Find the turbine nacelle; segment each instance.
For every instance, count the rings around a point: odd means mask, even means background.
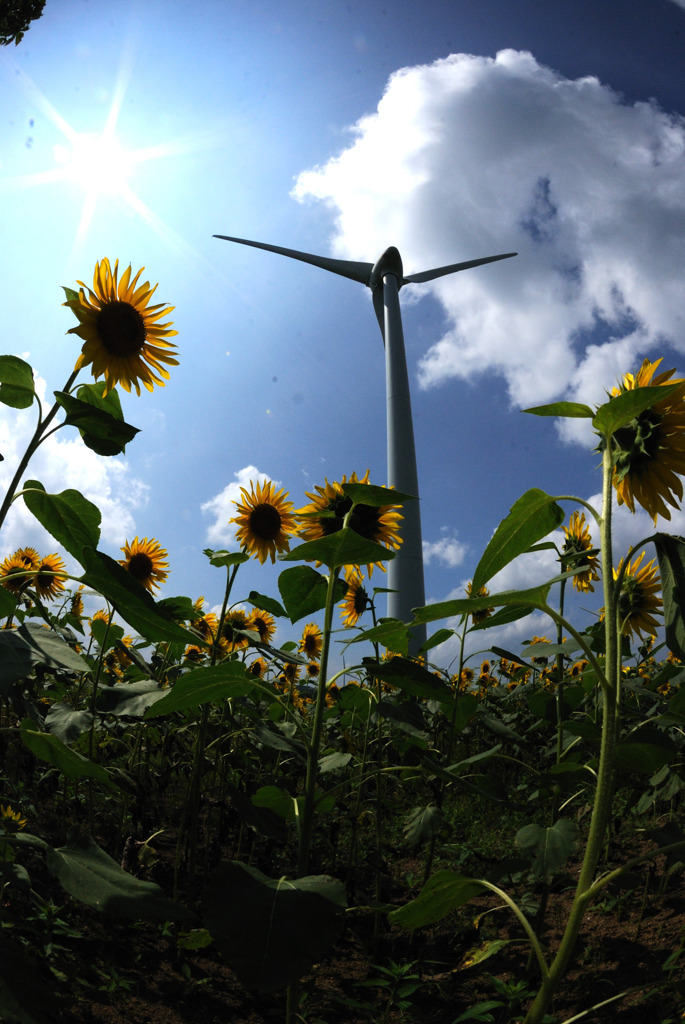
[[[388,247],[372,268],[368,282],[368,286],[373,292],[383,285],[383,279],[386,274],[393,274],[397,281],[398,291],[404,282],[402,260],[399,251],[395,246]]]

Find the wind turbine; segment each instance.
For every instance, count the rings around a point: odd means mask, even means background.
[[[287,248],[230,236],[216,235],[214,237],[280,254],[315,266],[366,285],[372,291],[373,303],[385,345],[386,367],[387,435],[387,483],[398,491],[419,497],[419,491],[409,387],[399,295],[402,285],[429,282],[442,276],[512,257],[518,254],[509,253],[471,260],[405,276],[399,251],[395,246],[387,248],[375,264],[336,259],[301,252]],[[412,619],[412,609],[425,604],[425,597],[420,509],[418,500],[405,503],[401,531],[403,542],[393,559],[388,562],[388,616],[408,622]],[[415,655],[426,636],[424,625],[413,630],[410,653]]]

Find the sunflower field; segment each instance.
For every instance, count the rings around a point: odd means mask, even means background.
[[[50,495],[27,471],[33,454],[54,429],[71,428],[103,458],[122,453],[138,431],[124,421],[117,390],[161,387],[178,361],[167,304],[149,305],[155,288],[104,260],[96,266],[92,288],[64,289],[83,347],[71,376],[47,412],[36,396],[32,367],[16,356],[0,356],[0,404],[38,412],[37,428],[0,507],[0,529],[13,502],[20,500],[80,570],[70,574],[61,555],[20,547],[0,563],[0,1021],[32,1024],[51,1022],[389,1022],[570,1024],[582,1020],[671,1024],[685,1016],[685,838],[681,825],[685,720],[685,540],[656,528],[682,500],[685,465],[685,381],[648,360],[623,379],[599,409],[567,401],[527,411],[537,416],[589,418],[602,460],[602,506],[533,488],[522,495],[497,527],[462,598],[414,609],[411,623],[377,615],[383,567],[402,548],[402,507],[413,498],[370,483],[368,473],[317,486],[300,508],[269,481],[244,489],[234,520],[239,551],[205,551],[225,585],[220,611],[209,611],[198,595],[155,599],[169,572],[167,553],[155,538],[134,538],[116,560],[101,550],[100,510],[74,488]],[[516,557],[554,547],[560,570],[553,578],[523,591],[490,592],[488,583]],[[615,560],[612,542],[613,495],[625,515],[641,506],[654,518],[655,532]],[[249,610],[234,600],[240,566],[252,559],[282,563],[277,594],[249,593]],[[488,631],[535,612],[546,615],[550,632],[513,652],[488,643]],[[604,605],[591,626],[577,629],[566,610],[568,592],[591,593],[597,585]],[[460,654],[455,665],[440,666],[440,645],[454,637]],[[345,667],[332,654],[332,635],[344,641]],[[277,622],[292,638],[276,647]],[[565,539],[558,549],[548,537],[561,528]],[[85,369],[94,381],[75,383]]]

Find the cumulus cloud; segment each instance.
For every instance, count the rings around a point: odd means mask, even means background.
[[[225,545],[229,548],[236,548],[235,537],[236,525],[228,521],[237,514],[235,505],[242,500],[241,488],[245,488],[249,492],[251,482],[263,484],[272,479],[266,474],[260,471],[254,465],[249,465],[235,473],[235,482],[230,483],[218,494],[201,505],[202,513],[211,517],[212,521],[206,531],[206,539],[208,543]],[[281,486],[279,482],[273,481],[278,490]]]
[[[425,352],[419,363],[419,382],[426,389],[452,378],[471,378],[488,371],[504,375],[513,404],[532,405],[567,395],[577,399],[587,384],[595,400],[641,357],[665,341],[685,353],[685,283],[681,271],[685,249],[685,118],[664,112],[653,101],[628,104],[607,85],[590,76],[572,80],[538,63],[531,53],[507,49],[492,58],[458,53],[428,65],[404,68],[392,75],[375,113],[362,118],[352,127],[350,145],[327,163],[299,174],[293,193],[297,199],[324,201],[335,217],[334,253],[345,258],[373,260],[391,243],[401,248],[406,274],[491,254],[518,250],[517,258],[442,278],[429,285],[407,286],[403,293],[429,288],[444,307],[446,326],[443,336]]]
[[[38,479],[49,493],[58,493],[68,488],[78,490],[101,510],[101,534],[104,546],[121,546],[135,531],[134,511],[147,505],[149,488],[140,480],[133,477],[125,461],[118,458],[103,458],[87,448],[72,429],[50,435],[37,451],[23,476],[23,480]],[[0,467],[0,493],[6,493],[20,460],[27,448],[35,427],[35,417],[30,410],[16,410],[3,405],[0,420],[0,451],[5,458]],[[0,553],[1,558],[23,546],[35,546],[42,554],[56,550],[56,542],[38,523],[19,497],[11,507],[2,530]],[[45,400],[46,382],[38,378],[35,385],[41,401]],[[75,562],[67,558],[68,568],[75,568]]]
[[[469,547],[457,540],[455,536],[450,536],[447,532],[447,528],[443,528],[442,535],[439,540],[433,542],[423,541],[423,560],[426,565],[433,561],[440,563],[452,569],[458,566],[463,562]]]

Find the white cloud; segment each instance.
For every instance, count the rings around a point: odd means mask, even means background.
[[[685,9],[685,0],[673,0],[673,2],[682,8]]]
[[[263,484],[271,479],[268,475],[260,471],[254,465],[248,465],[234,474],[236,481],[229,484],[214,497],[201,505],[201,510],[203,514],[211,516],[213,520],[207,529],[206,538],[208,543],[225,545],[230,548],[236,548],[235,537],[236,525],[228,521],[236,515],[236,504],[242,500],[241,488],[245,488],[249,492],[251,482]],[[280,483],[273,481],[276,487],[280,489]]]
[[[49,436],[36,452],[23,475],[22,480],[35,479],[40,481],[49,493],[58,493],[68,488],[79,491],[99,508],[102,514],[101,533],[103,546],[120,546],[135,533],[134,511],[147,505],[149,487],[140,480],[132,477],[126,462],[119,458],[103,458],[87,448],[73,429],[67,428]],[[0,413],[0,451],[5,458],[0,467],[0,493],[5,494],[35,429],[35,414],[33,410],[16,410],[2,405]],[[45,553],[56,550],[56,542],[36,521],[21,498],[16,498],[1,531],[0,553],[3,557],[22,546],[30,545]],[[46,382],[38,378],[35,385],[42,402],[45,398]],[[67,558],[67,563],[72,569],[75,563]]]
[[[392,75],[376,111],[353,126],[351,145],[324,165],[301,173],[294,189],[295,198],[323,200],[335,215],[334,251],[346,258],[373,260],[391,243],[401,248],[406,274],[495,253],[518,251],[518,258],[442,278],[428,286],[445,307],[446,333],[423,355],[418,372],[423,387],[492,370],[505,376],[513,403],[527,406],[551,400],[566,392],[579,399],[582,383],[589,382],[594,395],[664,339],[685,353],[685,284],[681,271],[685,249],[685,119],[664,112],[653,102],[627,103],[594,76],[571,80],[539,64],[531,54],[508,49],[494,58],[457,54],[431,64],[401,69]],[[594,370],[609,374],[598,382]]]
[[[457,540],[455,536],[448,536],[446,527],[442,529],[443,536],[437,541],[433,542],[423,541],[423,560],[426,565],[433,561],[441,563],[451,568],[455,568],[462,563],[468,550],[468,546]]]

